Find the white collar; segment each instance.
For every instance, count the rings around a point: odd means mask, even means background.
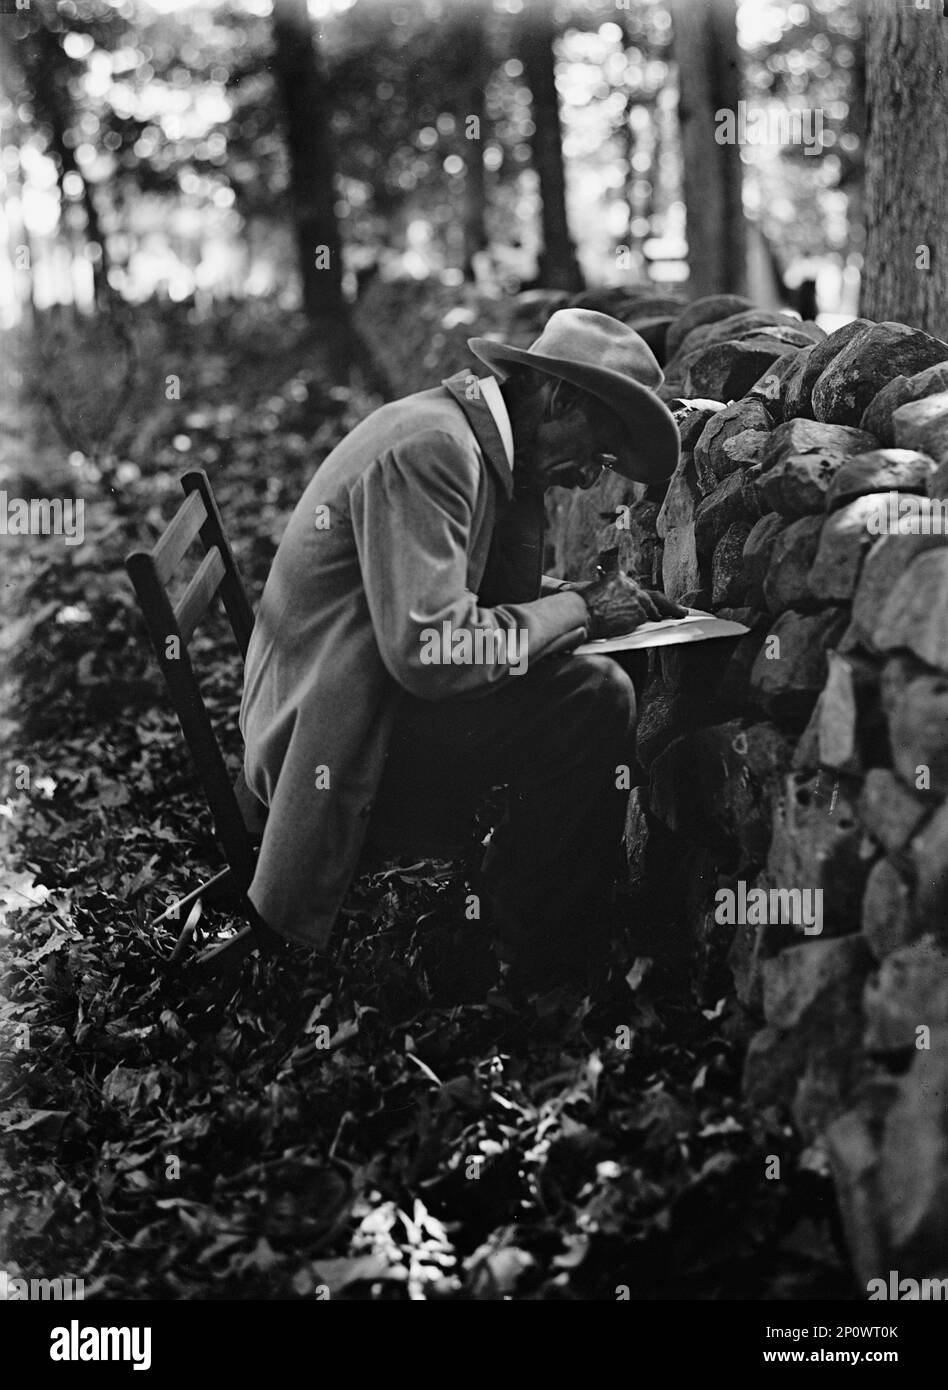
[[[509,467],[513,470],[514,464],[514,443],[511,423],[497,379],[493,375],[478,379],[482,397],[491,413],[501,438]]]

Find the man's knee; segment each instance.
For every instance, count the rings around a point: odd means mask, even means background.
[[[572,658],[581,667],[579,692],[583,696],[592,720],[603,720],[622,730],[631,730],[634,726],[636,715],[636,701],[635,688],[632,679],[618,663],[607,656],[582,655]]]
[[[558,726],[560,739],[580,743],[588,755],[598,749],[607,757],[624,757],[626,748],[634,738],[636,711],[635,689],[632,680],[620,666],[608,657],[582,655],[566,658],[555,678],[557,689],[551,703],[559,709]]]

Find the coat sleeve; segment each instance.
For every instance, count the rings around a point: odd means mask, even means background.
[[[485,485],[482,465],[476,453],[451,433],[430,431],[412,438],[373,462],[360,476],[350,492],[350,513],[370,615],[383,663],[398,684],[415,696],[432,700],[487,691],[488,687],[522,674],[531,662],[578,644],[587,635],[588,609],[579,594],[568,592],[521,604],[482,607],[467,586],[471,532],[479,488]]]
[[[568,591],[565,586],[569,582],[553,576],[542,575],[541,578],[541,598],[559,592],[564,592]]]

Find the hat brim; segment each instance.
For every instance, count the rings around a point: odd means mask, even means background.
[[[680,441],[675,420],[668,408],[648,387],[612,370],[540,354],[484,338],[468,339],[469,349],[503,380],[513,367],[521,366],[550,375],[576,386],[597,398],[628,427],[629,435],[626,450],[618,456],[614,471],[632,480],[651,485],[668,481],[679,461]]]

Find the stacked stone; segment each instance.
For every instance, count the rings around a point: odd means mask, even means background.
[[[683,455],[662,501],[648,493],[596,529],[586,511],[585,554],[621,539],[629,568],[685,603],[742,620],[752,631],[744,638],[654,652],[640,715],[639,753],[644,779],[630,799],[628,849],[643,903],[672,899],[704,957],[726,942],[739,999],[764,1019],[745,1060],[745,1090],[754,1103],[786,1105],[814,1154],[832,1167],[857,1276],[946,1277],[948,1261],[948,344],[903,324],[856,320],[831,334],[731,295],[690,304],[666,330],[665,396],[679,423]],[[805,922],[784,890],[797,889],[813,911]],[[753,889],[767,906],[734,921]]]
[[[751,629],[746,637],[654,652],[641,705],[637,746],[642,778],[630,797],[627,839],[630,873],[641,906],[667,927],[663,951],[686,929],[698,987],[717,990],[726,953],[741,1003],[762,1022],[745,1060],[745,1090],[756,1104],[788,1106],[815,1162],[831,1165],[857,1277],[948,1277],[948,547],[948,344],[902,324],[856,320],[832,334],[737,296],[714,296],[685,306],[652,292],[620,289],[571,301],[621,318],[644,335],[666,371],[663,395],[678,420],[683,455],[668,489],[647,489],[612,475],[592,493],[563,494],[550,501],[550,565],[569,578],[588,577],[597,551],[618,546],[625,570],[683,602],[741,620]],[[510,300],[461,305],[448,297],[410,315],[418,351],[390,353],[382,363],[398,396],[471,363],[465,339],[475,331],[527,345],[566,297],[538,290]],[[720,898],[723,888],[740,904],[756,889],[822,893],[819,932],[784,910],[735,923]],[[378,285],[357,313],[370,337],[397,297],[409,291]]]

